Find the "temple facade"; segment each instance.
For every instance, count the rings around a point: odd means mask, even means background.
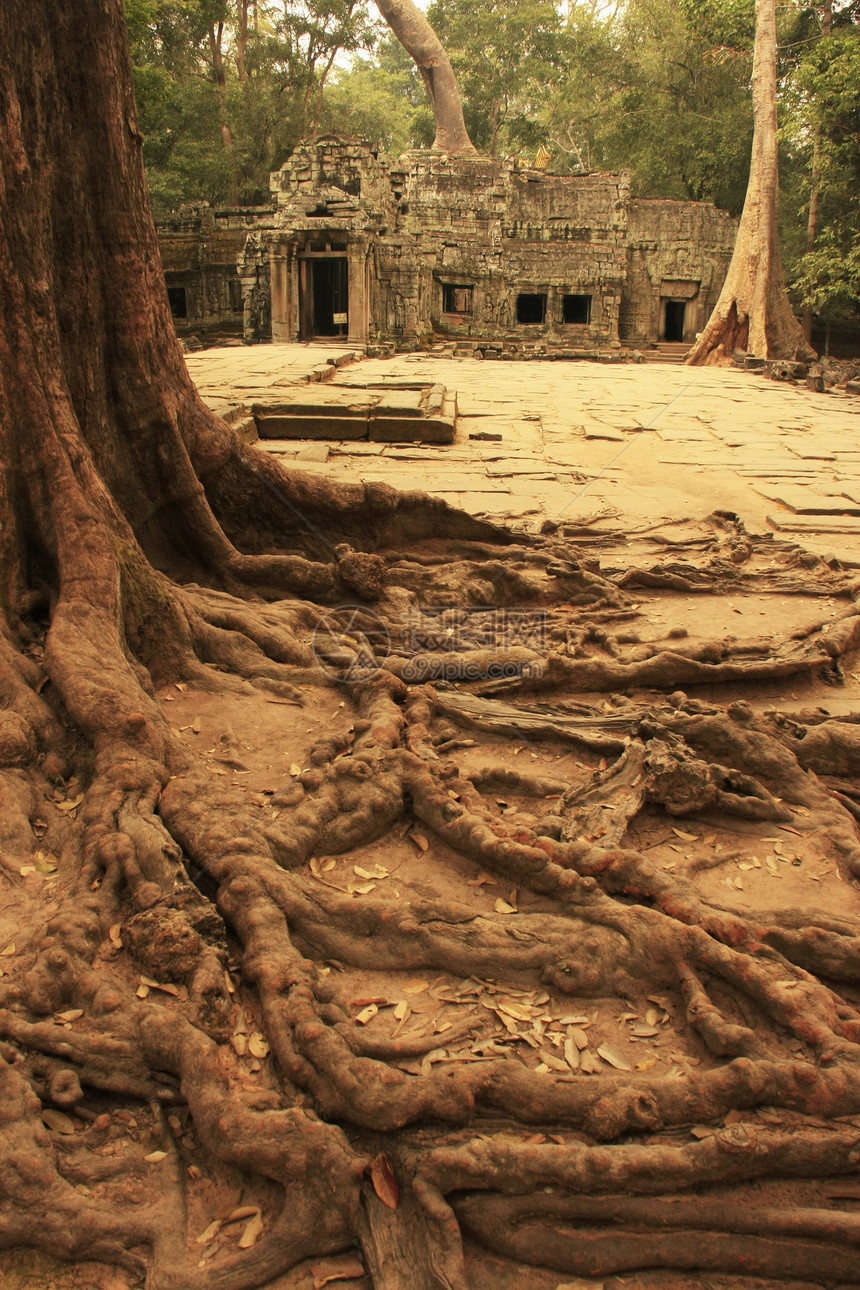
[[[413,151],[392,162],[365,144],[328,136],[303,143],[271,178],[272,208],[228,211],[188,208],[158,228],[172,306],[179,329],[242,323],[246,341],[294,342],[331,336],[364,350],[415,349],[442,343],[458,351],[572,357],[606,353],[659,341],[689,342],[704,325],[719,294],[735,242],[736,221],[710,204],[631,198],[627,172],[554,175],[513,160]]]

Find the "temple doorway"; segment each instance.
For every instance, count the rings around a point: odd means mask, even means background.
[[[303,339],[346,336],[348,332],[348,261],[346,255],[332,256],[317,256],[304,257],[301,262],[301,334]]]
[[[687,302],[683,300],[674,300],[668,299],[663,302],[664,306],[664,317],[662,333],[660,339],[667,342],[682,342],[685,338],[686,306]]]

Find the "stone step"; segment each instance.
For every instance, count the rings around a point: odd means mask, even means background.
[[[690,348],[690,342],[660,342],[655,349],[649,349],[642,351],[646,362],[654,363],[656,362],[682,364]]]

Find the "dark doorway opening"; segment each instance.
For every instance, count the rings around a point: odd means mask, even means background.
[[[519,294],[517,298],[517,323],[522,324],[543,324],[546,316],[547,294]]]
[[[182,287],[167,287],[168,300],[171,313],[173,318],[178,319],[187,319],[187,305],[186,288]]]
[[[473,285],[465,285],[443,284],[443,313],[472,314],[473,310]]]
[[[313,307],[312,334],[316,336],[340,336],[348,334],[348,261],[345,256],[312,258],[308,261],[311,283],[311,291]]]
[[[686,307],[686,301],[666,300],[665,305],[665,322],[663,339],[668,342],[682,342],[684,338]]]
[[[562,324],[588,325],[591,320],[591,309],[592,299],[591,295],[565,294],[562,298]]]

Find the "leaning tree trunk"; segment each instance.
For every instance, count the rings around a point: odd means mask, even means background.
[[[856,1277],[857,1223],[810,1192],[803,1209],[760,1203],[756,1180],[829,1179],[858,1171],[860,935],[845,916],[733,910],[699,895],[680,854],[663,869],[632,845],[643,814],[696,815],[805,842],[847,879],[860,874],[857,725],[813,712],[808,725],[686,699],[678,685],[756,682],[829,670],[859,641],[854,580],[822,565],[800,578],[777,546],[718,513],[698,565],[682,562],[678,542],[638,569],[624,532],[609,575],[565,538],[507,534],[424,497],[293,474],[238,441],[197,399],[172,328],[144,177],[120,0],[33,1],[0,9],[0,872],[3,888],[0,984],[0,1249],[31,1245],[60,1258],[117,1265],[154,1290],[255,1290],[309,1256],[341,1255],[334,1274],[355,1277],[359,1241],[377,1290],[466,1290],[463,1235],[502,1257],[582,1276],[665,1267],[844,1283]],[[845,611],[778,641],[690,640],[629,631],[647,598],[724,589],[841,596]],[[175,687],[214,693],[222,704],[272,701],[304,721],[326,708],[315,742],[277,721],[287,773],[271,768],[258,797],[244,788],[235,734],[205,755],[166,719]],[[612,694],[615,705],[499,703],[498,690]],[[643,1013],[630,1060],[589,1032],[600,1011],[611,1036]],[[353,850],[399,847],[398,875]],[[429,866],[408,878],[408,835]],[[459,726],[505,746],[484,756]],[[319,1285],[331,1279],[329,1262],[310,1268]]]
[[[436,124],[436,135],[433,147],[452,155],[468,155],[476,152],[465,125],[458,86],[448,55],[423,13],[409,0],[377,0],[377,6],[394,34],[416,63],[430,99]]]
[[[730,362],[734,350],[744,350],[760,358],[813,357],[790,305],[785,286],[779,244],[778,219],[779,196],[776,91],[776,59],[777,45],[775,0],[756,0],[755,48],[752,81],[754,125],[751,165],[745,202],[725,283],[707,325],[686,357],[689,364]]]

